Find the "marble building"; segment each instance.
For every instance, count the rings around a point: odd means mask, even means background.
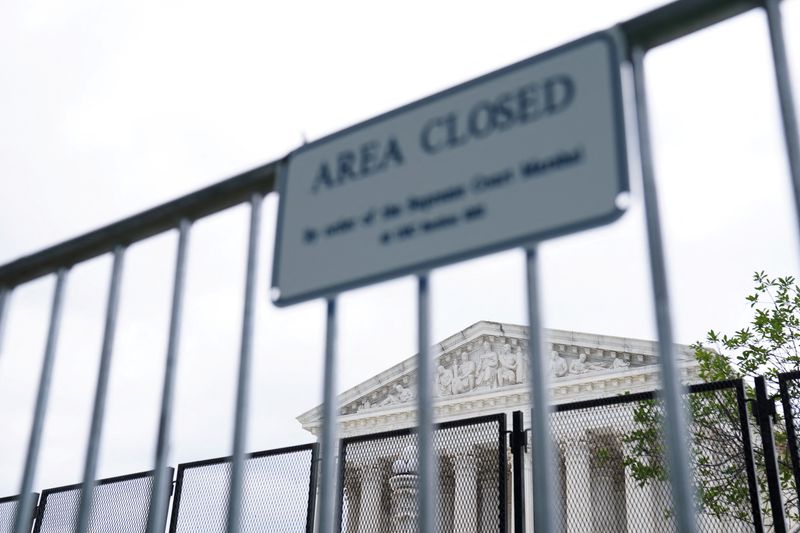
[[[554,415],[553,430],[559,456],[562,515],[567,532],[601,531],[606,532],[658,531],[664,524],[663,510],[653,503],[664,496],[665,486],[638,486],[622,463],[623,444],[619,437],[625,429],[607,422],[609,415],[632,408],[624,404],[606,408],[602,414],[568,411]],[[527,381],[527,332],[524,326],[481,321],[436,344],[431,351],[435,359],[436,421],[443,422],[506,412],[510,430],[511,412],[520,410],[527,415],[530,409]],[[656,342],[557,330],[546,331],[552,396],[557,404],[652,390],[658,387],[658,356]],[[344,515],[343,532],[364,533],[370,530],[405,531],[397,515],[413,501],[408,474],[413,474],[413,449],[395,450],[372,465],[345,465],[359,470],[358,483],[346,483],[344,499],[352,503]],[[413,356],[341,394],[339,428],[340,438],[371,434],[413,426],[415,419],[416,368]],[[472,439],[467,450],[450,450],[440,454],[440,462],[448,467],[440,476],[440,488],[450,491],[450,508],[445,510],[441,530],[460,533],[497,530],[496,523],[489,521],[481,503],[489,494],[481,481],[481,442]],[[697,382],[698,366],[689,347],[676,347],[683,380]],[[297,417],[304,429],[318,436],[321,422],[320,406]],[[527,531],[532,531],[530,473],[530,460],[526,457]],[[511,479],[508,475],[508,524],[511,531]],[[615,420],[631,420],[629,412],[619,412]],[[740,524],[718,524],[734,531]]]

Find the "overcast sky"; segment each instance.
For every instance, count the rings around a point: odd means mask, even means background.
[[[0,10],[0,264],[275,159],[310,140],[631,17],[662,3],[642,0],[467,3],[409,1],[392,4],[357,2],[192,2],[76,0],[70,3],[9,1]],[[764,16],[753,12],[653,51],[647,61],[658,184],[660,189],[677,341],[689,343],[702,338],[708,328],[730,331],[745,325],[750,312],[744,302],[755,269],[776,275],[797,274],[798,248]],[[192,232],[180,360],[172,464],[229,454],[243,287],[247,210],[241,206],[196,224]],[[132,247],[128,252],[99,475],[117,475],[151,468],[160,392],[176,235],[170,233]],[[542,245],[545,324],[551,328],[654,339],[647,255],[637,173],[633,167],[633,207],[614,225]],[[266,199],[261,246],[249,449],[256,450],[310,441],[294,417],[320,403],[324,306],[319,301],[279,310],[269,305],[268,292],[277,197]],[[46,429],[36,489],[80,481],[98,358],[110,260],[106,256],[76,267],[70,275]],[[53,280],[48,277],[15,290],[0,354],[0,497],[17,492],[43,347]],[[415,283],[402,279],[341,296],[340,390],[345,390],[415,353]],[[438,270],[433,276],[433,340],[440,340],[480,320],[526,323],[522,253],[513,251]],[[800,70],[800,2],[785,2],[784,13],[794,79]]]

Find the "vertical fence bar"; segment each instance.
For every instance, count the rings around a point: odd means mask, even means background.
[[[252,194],[250,201],[251,209],[246,272],[240,355],[238,375],[232,460],[227,522],[227,533],[236,533],[240,530],[244,475],[244,460],[247,432],[250,386],[250,379],[255,293],[262,198],[261,193]]]
[[[526,249],[526,270],[528,297],[529,333],[529,366],[530,396],[532,405],[531,424],[533,483],[534,529],[536,533],[543,533],[559,531],[555,516],[555,496],[558,492],[552,488],[559,482],[555,474],[553,446],[550,424],[551,409],[546,359],[543,355],[544,349],[543,327],[540,313],[538,271],[538,250],[534,245]]]
[[[740,428],[742,436],[745,463],[748,482],[748,488],[755,532],[759,533],[764,531],[758,482],[756,474],[750,427],[747,411],[746,399],[743,382],[740,379],[736,381],[735,388]]]
[[[47,406],[60,322],[64,288],[68,270],[63,268],[57,272],[45,350],[41,370],[34,412],[20,492],[20,497],[17,514],[14,525],[13,533],[27,533],[30,528],[30,517],[32,513],[34,504],[32,491]]]
[[[670,310],[662,236],[651,148],[644,73],[644,50],[635,47],[631,52],[633,71],[644,201],[658,338],[661,375],[663,387],[661,395],[665,409],[664,434],[677,530],[681,533],[692,533],[696,531],[695,497],[690,469],[688,419],[682,400],[683,388],[674,355]]]
[[[163,533],[166,526],[166,509],[172,479],[167,478],[167,462],[171,443],[170,441],[174,388],[180,333],[186,258],[191,222],[183,218],[179,224],[179,230],[176,259],[169,330],[162,393],[162,397],[155,457],[155,468],[152,493],[148,513],[147,533]]]
[[[5,325],[5,320],[6,312],[10,298],[11,293],[11,289],[4,287],[0,287],[0,354],[2,354],[3,337]]]
[[[334,533],[338,528],[338,519],[342,509],[337,513],[334,509],[337,490],[336,483],[337,479],[336,472],[337,415],[338,407],[336,400],[337,370],[336,354],[337,332],[337,303],[335,298],[331,298],[327,300],[326,313],[326,331],[324,361],[322,420],[321,435],[321,474],[319,512],[319,533]]]
[[[784,415],[787,435],[787,441],[791,462],[796,494],[800,503],[800,457],[798,454],[797,435],[796,433],[794,415],[791,403],[791,398],[787,380],[800,378],[800,373],[794,377],[796,373],[787,374],[779,374],[779,388]]]
[[[756,416],[759,424],[764,455],[764,464],[767,480],[774,531],[778,533],[785,533],[787,529],[786,525],[782,491],[775,447],[772,418],[775,414],[774,400],[768,396],[766,382],[763,376],[758,376],[754,379],[756,398]]]
[[[108,297],[104,331],[90,431],[88,440],[78,514],[75,529],[76,533],[86,533],[92,504],[92,494],[96,472],[105,408],[116,324],[125,247],[120,245],[114,248],[112,271]]]
[[[319,446],[315,443],[311,449],[311,464],[309,480],[308,503],[306,518],[306,533],[314,533],[315,527],[316,507],[319,469]]]
[[[795,212],[798,224],[800,227],[800,142],[798,131],[797,119],[792,91],[790,74],[786,52],[780,4],[779,0],[764,0],[764,5],[766,12],[775,74],[780,106],[785,141],[794,196]]]
[[[514,533],[525,533],[525,502],[524,479],[524,456],[525,440],[526,434],[523,425],[523,413],[520,411],[513,411],[512,416],[511,449],[512,453],[513,469],[513,513]]]
[[[430,311],[429,278],[426,272],[418,277],[418,343],[417,366],[417,396],[418,400],[417,417],[418,433],[417,431],[418,475],[419,485],[418,489],[419,533],[431,533],[435,531],[436,498],[436,465],[433,446],[433,380],[432,361],[430,355]]]

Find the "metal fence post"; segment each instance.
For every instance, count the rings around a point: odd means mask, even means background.
[[[427,273],[418,276],[418,350],[417,361],[418,417],[417,448],[419,472],[418,502],[419,520],[419,532],[424,533],[434,533],[436,523],[436,472],[437,466],[434,455],[433,442],[433,396],[432,392],[433,382],[432,361],[430,355],[430,338],[429,334],[430,314],[429,281]]]
[[[510,435],[510,441],[512,454],[513,482],[513,489],[514,533],[525,533],[525,502],[524,479],[524,452],[526,444],[526,433],[523,426],[523,413],[515,410],[512,414],[512,431]]]
[[[35,475],[48,401],[61,315],[64,290],[68,269],[60,269],[57,274],[51,307],[51,313],[44,356],[40,373],[40,378],[29,440],[28,449],[20,491],[19,506],[14,526],[14,533],[26,533],[30,527],[30,518],[34,507],[32,490]]]
[[[338,517],[340,513],[335,512],[337,485],[336,469],[337,419],[338,407],[336,399],[337,371],[336,353],[337,333],[337,303],[335,298],[327,299],[326,315],[326,331],[323,388],[322,423],[320,441],[321,447],[320,492],[318,518],[319,526],[319,533],[333,533],[338,527]],[[344,459],[340,457],[340,463]]]
[[[250,224],[247,257],[239,366],[238,372],[233,443],[227,528],[227,533],[238,533],[241,523],[244,475],[244,463],[249,407],[250,383],[254,313],[254,305],[261,216],[262,196],[259,192],[250,197]]]
[[[750,501],[754,524],[755,531],[760,533],[764,531],[761,509],[759,488],[756,474],[750,427],[747,410],[747,406],[743,383],[740,379],[735,382],[735,389],[737,404],[739,422],[741,430]]]
[[[4,321],[6,313],[7,302],[9,298],[10,294],[10,290],[4,287],[0,287],[0,341],[2,340],[2,334],[4,325]],[[0,342],[0,348],[2,347],[2,343]]]
[[[664,253],[650,139],[644,72],[644,50],[635,47],[631,52],[633,71],[644,201],[658,338],[658,345],[663,389],[661,395],[665,408],[664,433],[677,528],[680,533],[694,533],[696,529],[695,494],[690,470],[688,417],[681,398],[686,389],[681,382],[674,355],[670,309]]]
[[[6,310],[8,306],[8,302],[10,298],[11,290],[5,287],[0,287],[0,354],[2,354],[3,337],[5,325]]]
[[[769,398],[765,379],[762,375],[754,379],[756,393],[755,414],[759,424],[764,452],[764,461],[768,485],[773,522],[773,526],[776,533],[786,533],[786,529],[782,490],[780,482],[780,474],[774,445],[773,422],[772,418],[775,414],[774,400]]]
[[[767,18],[776,83],[778,92],[785,143],[789,166],[790,176],[793,188],[795,209],[798,224],[800,228],[800,142],[789,69],[786,53],[780,4],[779,0],[763,0]]]
[[[191,222],[184,218],[179,224],[179,231],[173,287],[172,301],[166,358],[164,372],[161,407],[155,457],[155,468],[152,493],[149,506],[147,529],[147,533],[163,533],[166,523],[166,510],[172,479],[167,479],[167,461],[170,448],[172,412],[181,322],[186,256]]]
[[[547,363],[543,354],[544,344],[540,311],[538,273],[538,251],[534,245],[526,250],[526,270],[528,297],[529,331],[529,374],[532,409],[531,418],[533,476],[534,529],[536,533],[547,533],[559,531],[560,524],[555,522],[555,508],[554,485],[560,482],[555,474],[552,435],[550,425],[551,410]]]
[[[125,247],[120,245],[114,248],[112,271],[107,306],[105,324],[92,418],[87,448],[78,515],[75,528],[76,533],[87,533],[92,501],[92,495],[96,473],[105,408],[116,324]]]

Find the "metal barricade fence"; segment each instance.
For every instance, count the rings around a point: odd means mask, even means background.
[[[660,427],[665,411],[654,391],[558,405],[552,419],[553,435],[558,444],[557,469],[561,485],[558,497],[559,514],[564,531],[675,531],[677,526],[674,504],[668,487],[663,434]],[[693,419],[690,432],[692,439],[691,470],[699,501],[698,532],[764,532],[744,389],[741,380],[693,385],[685,398]]]
[[[19,496],[12,496],[0,498],[0,533],[12,533],[18,510],[20,500]],[[33,511],[29,515],[28,532],[33,524]],[[34,494],[30,497],[36,502],[38,502],[39,494]]]
[[[313,444],[263,451],[250,454],[245,458],[243,483],[241,532],[278,531],[289,533],[313,533],[317,482],[318,446]],[[180,464],[178,468],[169,529],[169,533],[199,532],[225,532],[231,479],[231,457],[219,458]]]
[[[148,513],[154,493],[153,489],[155,476],[153,471],[138,473],[99,480],[92,486],[89,499],[85,497],[82,483],[44,490],[37,511],[34,533],[58,533],[74,531],[78,522],[81,502],[87,499],[91,501],[91,512],[88,517],[87,530],[98,533],[144,533],[147,527]],[[174,470],[169,467],[164,474],[171,482]],[[168,500],[170,493],[161,496]]]
[[[795,521],[800,521],[800,457],[799,453],[800,445],[798,438],[800,431],[798,427],[800,423],[800,371],[778,374],[779,393],[784,416],[786,447],[779,460],[779,466],[783,472],[791,472],[791,476],[785,475],[781,476],[785,483],[794,486],[794,490],[786,495],[786,512],[794,515]]]
[[[507,493],[507,472],[506,419],[504,414],[500,414],[439,424],[434,431],[433,440],[438,472],[435,489],[437,493],[436,531],[476,531],[505,533],[507,525],[508,502]],[[342,439],[340,447],[338,509],[339,529],[343,533],[362,533],[382,531],[418,532],[416,520],[418,515],[417,494],[420,489],[418,453],[414,429],[399,430]]]
[[[0,267],[0,333],[11,290],[22,284],[53,273],[57,277],[43,362],[20,491],[23,496],[15,533],[23,533],[27,525],[25,517],[34,504],[31,497],[49,391],[50,376],[55,356],[64,287],[70,267],[103,254],[114,254],[100,363],[88,443],[84,461],[83,492],[90,493],[96,474],[99,444],[102,433],[124,257],[127,246],[165,232],[178,230],[179,239],[163,394],[154,464],[156,475],[148,533],[159,532],[170,481],[163,475],[170,438],[173,393],[178,345],[187,242],[192,222],[247,201],[251,211],[236,403],[227,531],[239,531],[243,484],[253,320],[253,304],[261,202],[264,195],[275,190],[276,176],[284,162],[278,161]],[[695,532],[694,506],[688,462],[688,423],[680,401],[682,388],[674,359],[669,299],[649,129],[644,74],[644,57],[649,50],[757,7],[766,11],[795,206],[800,213],[800,153],[797,124],[785,51],[779,0],[679,0],[620,24],[615,28],[633,72],[633,88],[652,279],[662,371],[666,452],[679,532]],[[539,311],[538,260],[536,244],[530,244],[526,260],[530,325],[530,385],[533,404],[534,500],[537,529],[544,531],[556,530],[550,490],[555,474],[551,469],[552,445],[549,426],[547,374],[542,353],[542,323]],[[422,478],[419,498],[421,529],[433,530],[434,490],[432,416],[429,358],[429,297],[427,273],[419,274],[419,445]],[[328,301],[321,449],[320,533],[333,532],[335,483],[333,460],[335,447],[336,299],[332,295]],[[79,505],[76,532],[87,532],[93,499],[84,498]]]

